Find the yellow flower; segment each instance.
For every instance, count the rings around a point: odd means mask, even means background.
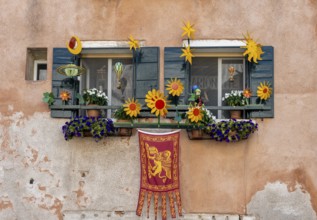
[[[133,98],[131,100],[130,98],[124,102],[126,103],[124,104],[123,105],[125,113],[131,117],[137,117],[138,114],[140,114],[141,106],[139,102],[138,104],[138,101]]]
[[[71,99],[71,96],[69,92],[64,90],[65,91],[62,91],[60,92],[60,96],[61,100],[66,102],[70,100],[68,99]]]
[[[146,95],[146,97],[145,102],[146,102],[148,107],[151,109],[151,113],[156,115],[157,116],[162,115],[160,116],[165,116],[167,113],[167,103],[166,98],[162,92],[155,90],[157,89],[152,89],[152,91],[148,91],[148,92]]]
[[[139,44],[139,42],[138,41],[134,39],[132,35],[130,35],[128,45],[129,43],[130,49],[131,50],[135,49],[133,50],[135,50],[140,47]]]
[[[192,57],[194,57],[192,53],[191,52],[190,46],[189,45],[184,49],[182,49],[183,52],[181,56],[179,57],[185,57],[185,61],[188,61],[191,65],[192,63]]]
[[[184,30],[184,31],[182,35],[183,36],[187,35],[187,36],[190,40],[191,36],[193,39],[193,34],[195,31],[193,28],[194,25],[191,25],[189,21],[188,20],[187,24],[184,23],[185,26],[181,28]]]
[[[166,90],[170,92],[168,93],[171,94],[173,96],[180,96],[184,89],[184,87],[180,80],[176,78],[174,79],[168,80],[168,82]]]
[[[202,109],[198,106],[192,106],[188,108],[188,112],[186,114],[188,115],[188,119],[193,123],[193,122],[198,123],[200,121],[202,121],[203,117],[203,113]]]
[[[251,90],[248,88],[247,88],[243,90],[243,96],[247,98],[250,98],[252,94]]]
[[[259,84],[261,85],[256,88],[258,88],[257,92],[257,96],[262,100],[266,100],[270,97],[272,93],[272,89],[269,82],[267,82],[263,81],[265,82]]]
[[[246,46],[241,47],[243,48],[246,48],[246,50],[243,54],[243,56],[247,55],[248,56],[248,60],[250,63],[253,58],[253,62],[257,63],[257,60],[262,60],[261,55],[265,53],[262,50],[262,45],[257,43],[250,37],[249,33],[247,33],[247,36],[244,36],[246,42]]]

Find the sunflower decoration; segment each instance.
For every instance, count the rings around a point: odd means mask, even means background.
[[[185,61],[188,61],[191,65],[192,63],[192,57],[194,57],[191,51],[190,46],[189,44],[188,46],[181,50],[183,51],[183,52],[180,57],[185,57]]]
[[[200,106],[196,106],[197,105],[193,106],[189,106],[187,113],[186,113],[188,118],[191,123],[198,123],[203,120],[204,115],[204,111]]]
[[[141,107],[140,102],[139,104],[137,99],[136,101],[133,97],[132,99],[128,98],[129,99],[125,101],[125,104],[123,104],[124,110],[126,114],[127,115],[131,117],[131,118],[136,117],[140,114]]]
[[[167,92],[173,96],[180,96],[184,89],[184,87],[182,83],[179,79],[175,78],[174,79],[172,78],[173,79],[166,81],[168,82],[166,90],[169,91]]]
[[[241,47],[244,48],[246,48],[246,50],[243,54],[243,56],[248,56],[248,61],[251,62],[253,58],[253,62],[257,63],[257,60],[262,60],[261,55],[265,53],[262,50],[262,45],[255,42],[250,36],[248,32],[246,36],[244,35],[245,40],[246,42],[246,46]]]
[[[182,37],[187,35],[188,39],[194,38],[193,37],[193,35],[195,31],[195,29],[193,29],[193,26],[195,25],[191,25],[189,21],[185,24],[184,22],[184,27],[182,27],[183,31],[184,31],[182,35]]]
[[[262,83],[261,81],[260,86],[256,87],[258,88],[257,92],[257,96],[259,97],[261,101],[263,100],[265,101],[269,99],[272,93],[272,88],[270,82],[263,81],[265,82]]]
[[[151,109],[151,113],[156,115],[157,116],[163,116],[167,115],[168,110],[166,109],[170,106],[167,105],[167,99],[162,92],[155,90],[157,89],[153,89],[147,93],[146,96],[145,102],[146,102],[148,107]]]
[[[60,96],[59,96],[61,99],[63,103],[67,103],[71,98],[71,96],[70,92],[69,92],[65,90],[64,90],[60,92]]]
[[[132,35],[130,35],[129,39],[128,37],[129,40],[128,45],[129,43],[130,50],[137,50],[137,48],[140,48],[138,40],[134,39]]]

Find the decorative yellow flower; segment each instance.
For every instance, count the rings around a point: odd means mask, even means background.
[[[60,96],[58,96],[62,99],[61,100],[66,102],[70,100],[71,98],[71,96],[69,92],[64,90],[65,91],[61,91],[60,94]]]
[[[182,35],[183,36],[188,35],[186,36],[190,39],[191,38],[193,38],[193,34],[195,31],[193,28],[194,25],[191,25],[189,21],[188,20],[187,24],[184,23],[185,26],[181,28],[184,30],[184,31]]]
[[[128,45],[129,43],[130,49],[131,50],[137,50],[135,49],[140,48],[139,43],[138,41],[134,39],[132,35],[130,35]]]
[[[251,90],[248,88],[247,88],[243,90],[243,96],[247,98],[250,98],[252,94]]]
[[[155,90],[157,89],[152,89],[152,91],[148,91],[148,92],[146,95],[146,97],[145,102],[146,102],[148,107],[151,109],[151,113],[156,115],[157,116],[162,115],[160,116],[165,116],[167,113],[167,99],[162,92]]]
[[[188,115],[188,119],[193,123],[193,122],[198,123],[200,121],[202,121],[203,117],[203,110],[199,107],[201,106],[192,106],[188,108],[188,112],[186,114]]]
[[[270,83],[265,81],[264,82],[259,84],[261,85],[256,88],[258,88],[257,92],[257,96],[262,100],[266,100],[269,99],[272,93],[272,89]]]
[[[124,102],[126,103],[124,104],[123,105],[125,113],[131,117],[138,117],[136,116],[140,114],[141,107],[140,102],[139,104],[137,100],[134,100],[134,98],[130,99],[130,98]]]
[[[183,52],[181,56],[179,57],[185,57],[185,61],[188,61],[191,65],[192,63],[192,57],[194,57],[192,53],[189,44],[186,48],[185,46],[185,49],[182,49]]]
[[[176,78],[174,79],[168,80],[168,82],[166,90],[170,92],[168,93],[171,94],[173,96],[180,96],[184,89],[184,87],[180,80]]]
[[[262,50],[262,45],[257,43],[250,37],[249,33],[247,33],[247,36],[244,36],[246,42],[246,46],[241,47],[243,48],[246,48],[246,50],[243,54],[243,56],[247,55],[248,56],[248,60],[250,63],[253,58],[253,62],[257,63],[257,60],[262,60],[261,55],[265,53]]]

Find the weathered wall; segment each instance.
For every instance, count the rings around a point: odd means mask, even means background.
[[[163,89],[163,50],[165,46],[181,46],[182,21],[190,21],[196,25],[196,39],[242,39],[242,33],[248,32],[264,45],[272,45],[275,49],[275,119],[259,120],[259,131],[248,140],[240,143],[230,144],[207,141],[189,141],[186,133],[182,131],[181,150],[181,180],[184,211],[188,213],[219,213],[250,214],[266,220],[295,219],[316,220],[317,202],[317,156],[316,143],[317,127],[315,123],[317,82],[316,72],[317,66],[317,0],[267,0],[257,1],[241,0],[223,1],[207,0],[161,1],[147,0],[42,0],[10,1],[0,0],[0,54],[1,58],[0,105],[0,219],[62,219],[62,212],[83,210],[116,211],[134,211],[137,202],[139,182],[139,161],[137,137],[135,133],[129,138],[112,137],[98,143],[88,139],[77,139],[65,142],[60,130],[65,120],[51,119],[46,105],[41,102],[42,93],[51,89],[52,47],[63,47],[72,34],[76,34],[83,40],[126,40],[129,34],[145,41],[146,46],[159,46],[161,50],[161,89]],[[27,47],[48,47],[48,80],[40,82],[24,81]]]

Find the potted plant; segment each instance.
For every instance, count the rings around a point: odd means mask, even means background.
[[[84,102],[88,105],[93,105],[106,106],[108,102],[108,98],[105,93],[105,92],[99,90],[95,88],[91,88],[93,89],[87,89],[83,90],[83,96]],[[96,117],[100,116],[100,110],[98,109],[88,109],[87,112],[87,116],[90,117]]]
[[[225,95],[222,99],[227,105],[232,106],[245,106],[248,102],[247,98],[244,96],[244,92],[240,90],[233,90],[229,93],[225,93]],[[240,119],[241,117],[241,111],[239,110],[232,110],[231,112],[230,110],[231,118],[234,119]]]
[[[204,107],[204,105],[200,106],[196,104],[192,105],[190,104],[186,113],[186,122],[193,126],[192,131],[191,129],[192,137],[192,138],[197,139],[202,138],[203,134],[203,131],[208,124],[214,123],[215,119],[216,119],[209,110]]]
[[[91,136],[96,140],[94,141],[98,141],[103,138],[114,132],[114,127],[113,122],[111,119],[103,118],[97,117],[99,118],[83,116],[78,116],[65,123],[62,128],[62,131],[64,135],[64,139],[67,141],[73,138],[74,137],[78,137]]]
[[[133,123],[133,120],[137,118],[137,116],[140,114],[141,106],[139,102],[133,98],[131,100],[130,98],[124,102],[126,103],[124,104],[117,109],[114,113],[114,118],[117,119],[117,122],[129,122]],[[130,136],[132,133],[132,129],[130,128],[119,128],[118,131],[119,134],[123,136]]]

